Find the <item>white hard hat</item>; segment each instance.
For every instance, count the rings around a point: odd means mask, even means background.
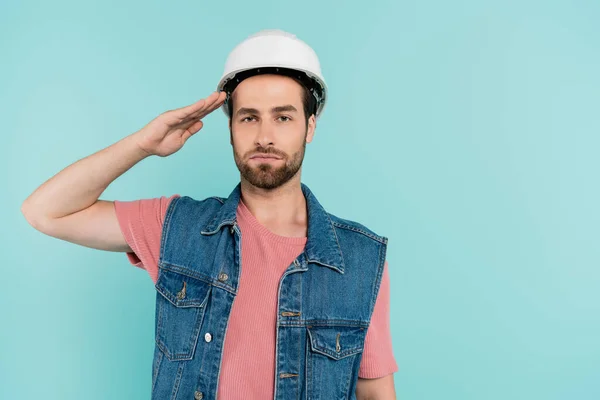
[[[321,72],[319,60],[314,50],[304,42],[292,34],[281,30],[263,30],[250,36],[236,46],[229,55],[226,61],[223,75],[216,90],[228,92],[228,99],[236,85],[247,77],[264,73],[271,73],[294,76],[302,81],[314,96],[316,104],[316,118],[322,113],[326,102],[327,94],[327,87]],[[222,105],[223,111],[228,115],[229,100]]]

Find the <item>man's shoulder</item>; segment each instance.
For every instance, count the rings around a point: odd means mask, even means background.
[[[172,217],[179,216],[175,218],[197,223],[205,223],[217,213],[222,207],[225,202],[226,198],[218,196],[211,196],[203,198],[196,198],[189,195],[181,195],[181,196],[174,198],[169,205],[171,211],[170,213]]]
[[[361,234],[372,239],[382,243],[387,243],[387,238],[374,232],[374,231],[366,226],[362,223],[353,220],[342,218],[333,214],[328,212],[329,217],[334,227],[338,229],[356,233]]]
[[[199,205],[210,205],[219,206],[225,204],[226,198],[218,196],[211,196],[203,198],[197,198],[187,195],[182,195],[177,198],[177,202],[181,202],[182,204]]]

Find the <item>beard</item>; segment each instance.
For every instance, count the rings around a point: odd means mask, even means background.
[[[253,166],[248,162],[244,162],[244,159],[248,160],[248,157],[242,157],[234,148],[234,158],[236,165],[242,176],[246,180],[255,187],[268,190],[277,188],[289,181],[299,170],[302,164],[305,152],[306,142],[306,133],[302,147],[296,152],[290,156],[284,152],[271,148],[258,147],[253,150],[248,152],[247,155],[255,153],[273,154],[281,158],[284,163],[282,166],[277,166],[267,163],[263,163]]]

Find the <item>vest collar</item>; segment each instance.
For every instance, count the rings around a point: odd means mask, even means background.
[[[344,273],[344,264],[341,250],[333,223],[328,214],[318,201],[314,195],[306,185],[301,182],[301,188],[305,197],[307,205],[308,221],[308,227],[307,240],[304,251],[308,262],[314,262],[334,269],[341,273]],[[204,235],[211,235],[217,233],[224,225],[234,225],[236,222],[236,213],[241,195],[241,183],[238,183],[211,221],[207,224],[201,232]]]

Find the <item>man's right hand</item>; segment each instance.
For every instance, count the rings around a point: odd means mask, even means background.
[[[36,229],[48,235],[74,243],[93,248],[112,251],[132,251],[121,232],[118,222],[113,202],[99,199],[100,195],[114,180],[143,159],[151,155],[167,156],[179,150],[190,137],[201,129],[203,125],[201,119],[222,105],[226,97],[224,92],[215,92],[208,97],[186,107],[165,112],[153,120],[140,130],[105,148],[70,165],[41,185],[23,202],[21,210],[28,222]]]
[[[181,149],[187,140],[201,129],[203,125],[202,118],[218,108],[223,104],[226,98],[226,92],[214,92],[209,96],[194,103],[188,106],[177,109],[164,112],[134,134],[137,143],[140,148],[149,155],[157,155],[163,157],[170,155]]]

